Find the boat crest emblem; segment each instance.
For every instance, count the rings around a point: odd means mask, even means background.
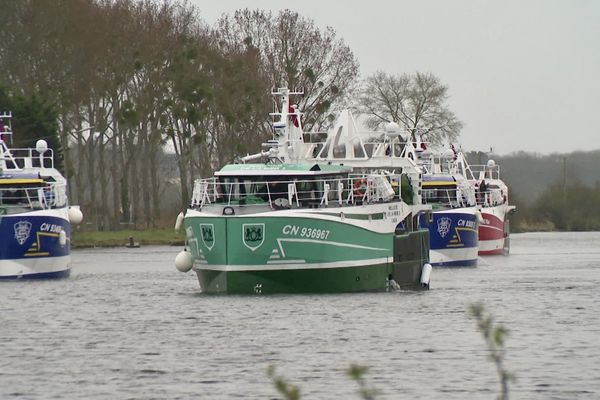
[[[213,224],[201,224],[199,225],[201,232],[201,237],[204,244],[207,248],[210,252],[214,246],[215,242],[214,237],[214,228]]]
[[[264,241],[265,227],[265,223],[261,223],[257,224],[242,224],[242,236],[244,245],[252,251],[254,251],[262,245]]]
[[[26,221],[18,221],[14,226],[15,238],[20,245],[22,245],[26,242],[30,235],[32,225],[30,222]]]
[[[442,238],[443,238],[449,233],[452,222],[450,218],[446,217],[442,217],[437,220],[437,228],[438,232]]]

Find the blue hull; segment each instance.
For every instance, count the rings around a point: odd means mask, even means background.
[[[425,219],[420,219],[420,227],[429,229],[430,234],[430,257],[432,266],[456,267],[465,266],[476,266],[478,257],[478,219],[474,209],[465,208],[461,209],[452,209],[433,212],[431,223],[428,223]]]
[[[4,215],[0,219],[0,260],[17,259],[29,259],[41,257],[55,257],[69,255],[70,251],[70,243],[67,241],[66,245],[61,245],[59,241],[59,232],[64,231],[67,239],[71,237],[71,230],[68,220],[56,216],[28,214],[18,214],[16,215]]]
[[[52,279],[69,277],[70,271],[69,261],[71,228],[64,209],[35,211],[27,213],[0,216],[0,279],[5,280],[38,279]]]

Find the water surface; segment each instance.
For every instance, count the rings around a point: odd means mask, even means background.
[[[512,399],[590,399],[600,397],[600,233],[538,233],[513,235],[512,255],[483,257],[477,268],[433,269],[432,291],[334,295],[210,296],[200,294],[195,275],[177,273],[172,264],[179,247],[144,247],[137,249],[90,249],[73,251],[73,276],[60,281],[2,282],[0,290],[0,398],[37,399],[176,399],[274,398],[278,396],[266,373],[268,366],[275,365],[278,373],[301,388],[302,399],[357,398],[356,385],[344,373],[352,363],[370,366],[366,382],[379,391],[378,399],[417,398],[496,398],[499,387],[494,366],[488,359],[485,345],[467,308],[480,300],[508,330],[506,368],[518,377],[510,387]]]

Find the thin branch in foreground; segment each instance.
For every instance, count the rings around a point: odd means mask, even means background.
[[[515,380],[514,375],[507,371],[504,366],[505,352],[504,344],[508,331],[504,326],[494,323],[492,314],[486,314],[484,306],[480,303],[476,303],[471,305],[469,309],[471,315],[476,318],[478,329],[482,334],[489,351],[489,357],[495,364],[501,386],[501,392],[497,399],[507,400],[509,391],[509,383]]]

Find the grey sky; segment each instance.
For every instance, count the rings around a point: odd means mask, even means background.
[[[459,140],[464,150],[488,150],[491,146],[497,154],[521,150],[544,153],[600,149],[600,0],[537,0],[485,1],[481,0],[417,1],[348,0],[344,1],[306,0],[287,2],[268,0],[191,0],[207,23],[213,24],[222,13],[230,13],[240,8],[278,10],[288,8],[314,20],[319,27],[331,26],[350,47],[359,60],[363,77],[380,70],[390,73],[422,71],[435,73],[449,88],[451,108],[466,125]]]

